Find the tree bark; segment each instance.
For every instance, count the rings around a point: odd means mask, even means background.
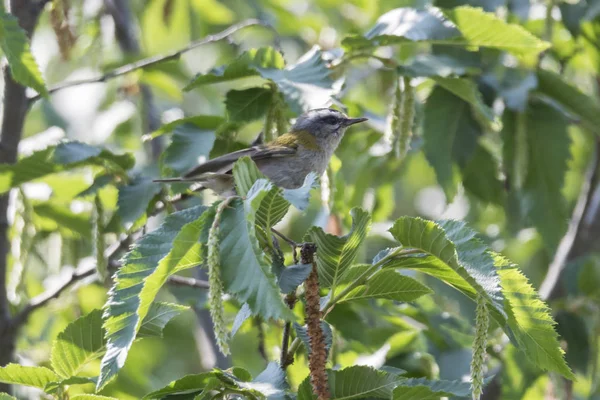
[[[0,148],[0,164],[12,164],[16,162],[18,154],[18,146],[21,139],[25,119],[28,109],[28,100],[26,96],[26,88],[13,80],[7,64],[3,71],[5,86],[4,90],[3,117],[1,125]],[[8,271],[7,258],[10,251],[10,245],[8,235],[9,222],[7,213],[9,204],[9,197],[7,193],[0,197],[0,367],[11,362],[14,356],[16,337],[16,333],[13,329],[6,288],[6,279]],[[10,0],[10,10],[30,39],[40,14],[48,0],[44,0],[37,2],[30,0]],[[10,385],[0,384],[0,392],[10,392]]]

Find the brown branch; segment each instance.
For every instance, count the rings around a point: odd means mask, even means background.
[[[331,398],[329,390],[328,377],[326,370],[327,353],[324,334],[321,325],[321,317],[318,275],[316,263],[314,256],[316,252],[316,246],[312,243],[306,243],[302,246],[301,253],[301,262],[304,264],[312,264],[312,270],[305,282],[305,294],[306,304],[305,308],[306,316],[307,332],[310,344],[309,365],[310,374],[313,391],[317,396],[318,400],[327,400]]]
[[[183,54],[202,45],[219,41],[227,38],[239,31],[247,27],[254,26],[261,26],[273,31],[275,29],[266,22],[255,19],[248,19],[237,24],[235,24],[220,32],[213,35],[209,35],[201,39],[192,42],[186,46],[180,49],[165,55],[158,56],[154,56],[124,65],[95,78],[65,82],[53,86],[48,89],[48,93],[51,94],[64,89],[76,86],[87,84],[103,83],[109,80],[144,68],[151,67],[164,62],[177,59]],[[41,95],[37,95],[30,98],[30,102],[34,102],[40,99]]]
[[[22,136],[23,127],[29,104],[26,95],[26,88],[22,85],[13,80],[9,66],[5,65],[3,73],[4,77],[4,102],[0,142],[0,164],[12,164],[16,162],[18,153],[18,146]],[[6,289],[7,259],[10,249],[8,234],[9,223],[7,214],[9,203],[9,197],[7,193],[0,197],[0,367],[12,361],[16,342],[16,333],[11,329],[12,323]],[[10,0],[10,12],[16,17],[21,28],[25,30],[27,37],[31,37],[40,15],[48,0],[43,0],[38,2],[19,0]],[[6,384],[0,384],[0,392],[11,392],[10,386]]]

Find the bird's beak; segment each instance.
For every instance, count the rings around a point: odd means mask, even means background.
[[[348,126],[349,126],[366,121],[369,119],[364,117],[362,118],[349,118],[345,120],[345,125]]]

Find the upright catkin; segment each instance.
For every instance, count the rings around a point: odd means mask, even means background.
[[[408,77],[402,77],[403,85],[403,90],[400,114],[400,127],[397,138],[395,149],[396,157],[402,159],[405,157],[408,151],[412,137],[413,123],[415,113],[414,108],[415,104],[414,92],[411,83],[411,79]]]
[[[229,204],[235,197],[229,197],[221,202],[218,206],[216,210],[215,216],[209,231],[207,244],[208,250],[207,259],[209,287],[209,308],[214,327],[215,336],[217,345],[224,356],[230,354],[228,339],[229,340],[227,327],[224,318],[223,291],[223,285],[220,274],[219,239],[219,227],[221,216]]]
[[[393,151],[397,154],[396,148],[397,149],[399,142],[398,142],[400,135],[401,123],[400,125],[401,117],[401,111],[403,94],[401,88],[399,76],[396,76],[395,81],[395,86],[394,95],[390,107],[388,121],[389,119],[389,125],[386,131],[385,136],[386,142],[390,144]]]
[[[472,398],[474,400],[479,400],[483,390],[484,382],[485,364],[488,328],[489,324],[489,313],[487,307],[485,298],[480,295],[477,298],[476,317],[475,336],[473,346],[473,355],[471,365],[471,376]]]
[[[93,250],[96,261],[96,269],[103,283],[106,282],[109,276],[107,261],[104,254],[104,250],[106,246],[104,234],[104,209],[99,195],[96,195],[94,201],[95,204],[93,216],[93,240],[94,246]]]
[[[304,264],[312,264],[312,270],[305,282],[305,292],[306,306],[305,306],[307,330],[311,351],[309,355],[309,363],[310,377],[313,391],[317,396],[319,400],[327,400],[331,397],[329,391],[328,376],[326,372],[327,353],[324,333],[321,326],[321,316],[318,275],[316,262],[314,256],[317,247],[311,243],[305,243],[301,250],[301,262]]]

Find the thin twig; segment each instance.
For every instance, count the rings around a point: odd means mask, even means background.
[[[280,366],[284,371],[293,361],[293,354],[290,355],[288,351],[289,346],[289,342],[291,330],[291,322],[285,322],[282,338],[282,348],[280,358]],[[290,293],[286,296],[285,302],[290,309],[292,309],[296,303],[297,299],[296,294],[294,289],[294,292]]]
[[[177,275],[173,275],[168,278],[168,283],[174,286],[184,286],[202,289],[208,289],[210,284],[206,281],[193,278]]]
[[[273,228],[271,228],[271,231],[276,235],[282,239],[290,245],[291,247],[296,248],[301,247],[302,245],[302,243],[295,242],[295,241],[289,238],[277,230]]]
[[[561,240],[543,281],[540,286],[539,293],[541,299],[546,300],[550,297],[560,279],[561,274],[570,256],[571,252],[579,231],[581,222],[590,199],[591,188],[597,177],[600,160],[600,143],[592,155],[592,159],[586,173],[582,186],[578,200],[572,214],[567,231]]]
[[[255,319],[255,323],[258,331],[258,351],[261,356],[264,360],[268,362],[268,357],[266,352],[265,341],[265,333],[262,319],[260,317],[256,317]]]
[[[176,59],[185,53],[200,46],[210,43],[220,41],[247,27],[254,26],[261,26],[274,31],[274,28],[266,22],[255,19],[248,19],[237,24],[233,25],[222,31],[213,35],[209,35],[201,39],[192,42],[186,46],[169,54],[151,57],[127,64],[110,71],[103,75],[95,78],[63,82],[49,88],[47,93],[52,94],[63,89],[86,84],[103,83],[110,79],[124,75],[135,71],[141,69],[153,66],[160,63]],[[29,102],[34,102],[42,98],[39,94],[29,98]]]

